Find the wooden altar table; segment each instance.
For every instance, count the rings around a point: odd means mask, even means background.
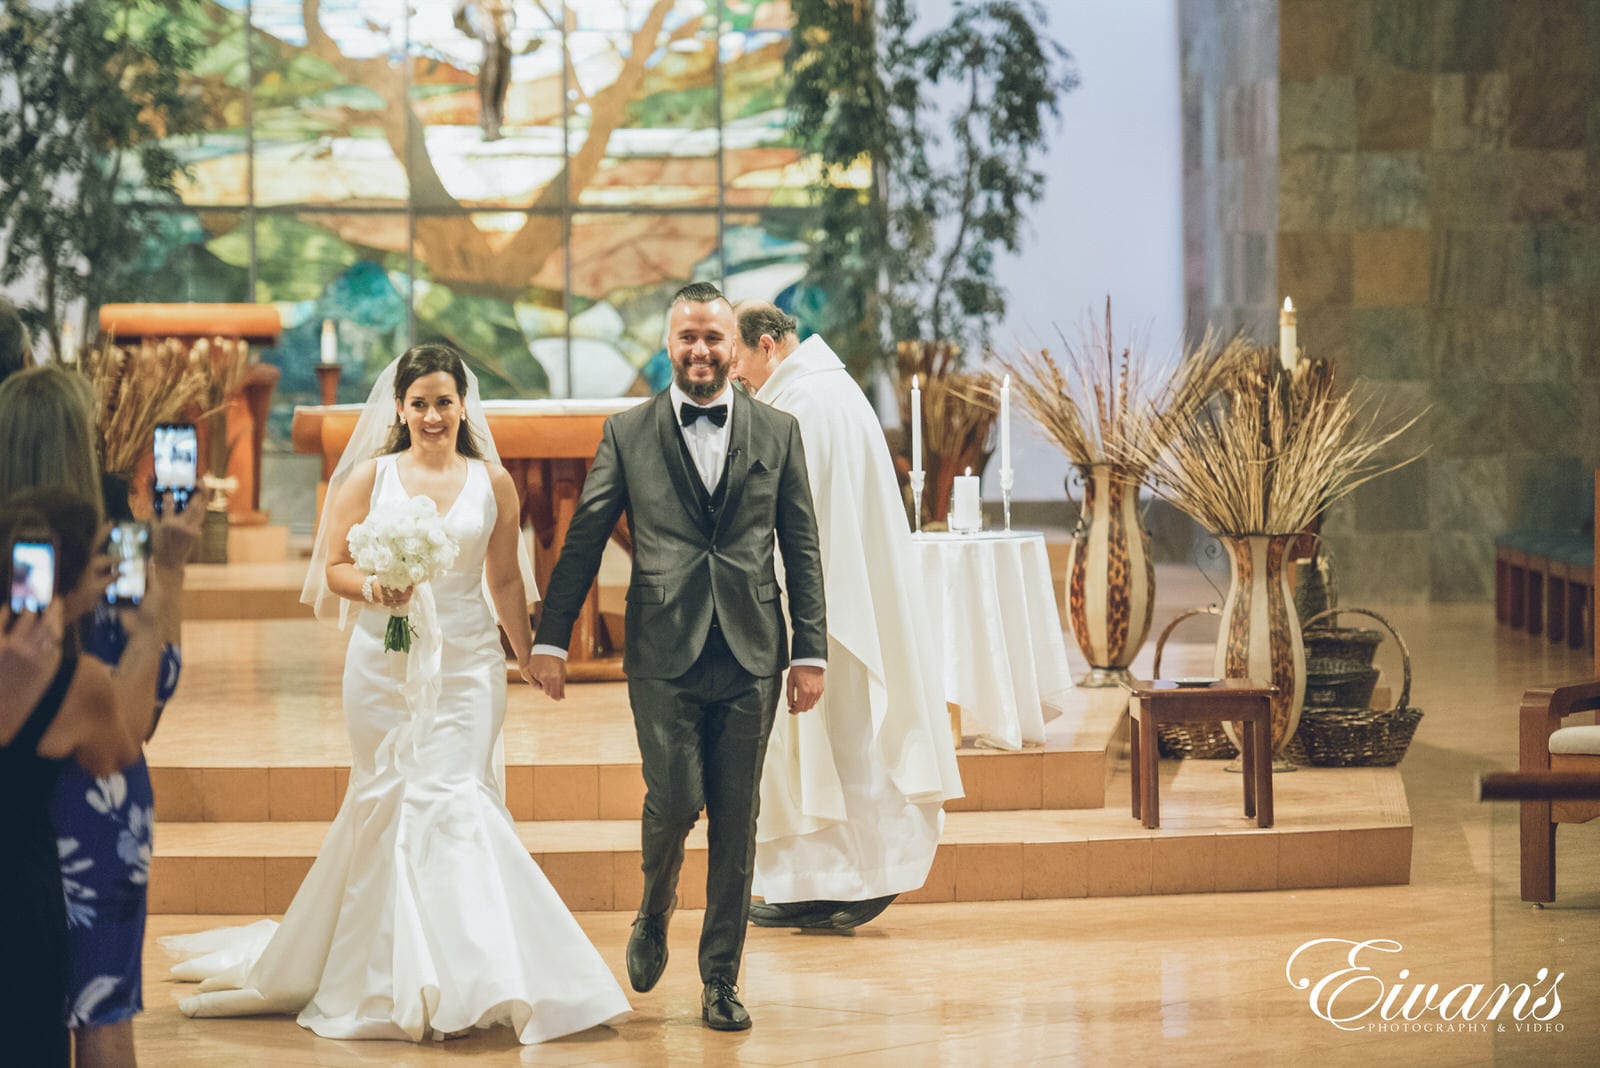
[[[532,526],[536,540],[535,574],[541,590],[547,585],[573,515],[606,418],[644,402],[645,397],[595,400],[484,401],[491,434],[521,497],[523,526]],[[296,452],[322,455],[322,479],[318,493],[319,511],[326,484],[354,430],[364,405],[296,406],[291,427],[291,439]],[[597,590],[591,588],[572,634],[567,676],[574,681],[612,681],[622,679],[620,650],[612,648],[601,625]],[[612,536],[625,549],[632,550],[625,518]]]

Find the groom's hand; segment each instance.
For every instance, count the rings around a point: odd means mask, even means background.
[[[530,656],[524,672],[529,681],[540,688],[553,700],[559,701],[563,699],[566,674],[566,662],[562,658],[546,654],[535,654]]]
[[[792,666],[789,670],[787,688],[788,709],[791,715],[807,711],[814,707],[823,694],[825,669],[813,666]]]

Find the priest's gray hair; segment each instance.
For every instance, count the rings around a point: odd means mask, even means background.
[[[798,322],[796,318],[785,313],[772,304],[762,302],[746,305],[742,304],[737,310],[737,324],[741,340],[748,346],[754,349],[759,343],[760,337],[766,335],[778,341],[798,334]]]

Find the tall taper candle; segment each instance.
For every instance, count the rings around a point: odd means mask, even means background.
[[[1000,402],[1001,446],[1001,472],[1012,470],[1011,459],[1010,394],[1010,377],[1008,373],[1003,379]]]
[[[326,319],[322,323],[320,360],[322,364],[334,364],[338,362],[337,339],[335,324],[332,320]]]
[[[1293,370],[1297,361],[1297,318],[1291,299],[1286,297],[1280,315],[1280,360],[1284,370]]]
[[[918,473],[923,472],[922,443],[922,422],[921,393],[918,376],[914,375],[911,390],[910,410],[911,414],[911,472]]]

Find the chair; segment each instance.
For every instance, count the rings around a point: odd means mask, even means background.
[[[1600,710],[1600,679],[1569,686],[1533,688],[1524,693],[1520,711],[1519,770],[1523,773],[1563,773],[1571,775],[1600,776],[1600,723],[1564,724],[1568,717]],[[1550,798],[1521,800],[1521,896],[1524,901],[1546,903],[1555,900],[1555,839],[1557,823],[1582,823],[1600,816],[1600,800]]]

